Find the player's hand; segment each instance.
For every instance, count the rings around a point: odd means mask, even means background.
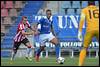
[[[78,38],[81,42],[83,40],[82,35],[82,34],[79,30],[78,34]]]
[[[34,35],[38,35],[40,32],[39,31],[35,31],[34,34]]]
[[[34,35],[34,31],[31,31],[30,34],[33,35]]]

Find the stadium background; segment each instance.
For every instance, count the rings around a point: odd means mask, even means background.
[[[22,16],[27,16],[30,23],[32,25],[38,20],[43,16],[45,17],[45,10],[47,9],[51,9],[53,14],[52,18],[54,21],[54,29],[57,35],[57,39],[58,37],[61,43],[61,55],[67,57],[65,56],[75,57],[73,56],[78,56],[81,48],[82,48],[82,46],[81,42],[79,42],[77,38],[78,28],[80,17],[81,9],[87,6],[88,5],[88,1],[1,1],[1,57],[10,57],[11,55],[11,51],[13,44],[13,37],[15,36],[17,28],[17,26],[20,21]],[[99,44],[97,43],[95,38],[94,37],[93,41],[88,50],[88,54],[87,57],[94,57],[98,58],[99,54]],[[52,44],[48,43],[46,43],[47,47],[46,46],[46,51],[45,51],[41,53],[41,57],[48,57],[48,55],[50,56],[54,56],[55,54],[54,50],[54,46]],[[17,57],[21,57],[24,56],[26,49],[26,48],[23,44],[22,46],[21,44],[20,49],[17,54]],[[36,48],[36,50],[39,46],[38,41],[38,37],[36,37],[35,40],[36,40],[36,44],[34,45]],[[84,25],[82,34],[84,35],[85,33],[86,25]],[[95,1],[96,6],[99,6],[99,2],[97,1]]]

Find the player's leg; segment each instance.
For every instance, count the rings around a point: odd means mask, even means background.
[[[36,56],[36,61],[39,61],[40,54],[43,50],[44,51],[45,46],[39,46],[41,47],[37,50],[36,54],[35,58]]]
[[[27,52],[26,57],[31,57],[30,54],[32,50],[32,46],[28,44],[30,44],[30,42],[28,42],[27,44],[26,42],[27,48]]]
[[[40,43],[40,46],[36,53],[36,61],[39,61],[39,57],[41,52],[45,50],[43,49],[47,46],[45,46],[46,38],[42,38],[41,36],[40,40],[39,45]]]
[[[37,47],[36,46],[36,42],[34,40],[34,56],[33,57],[37,56],[36,55]]]
[[[57,38],[50,33],[49,37],[49,41],[55,45],[56,58],[58,58],[60,55],[60,44]]]
[[[60,44],[57,39],[58,38],[53,38],[50,42],[54,44],[55,46],[56,58],[59,58],[60,54]]]
[[[36,61],[39,61],[39,57],[41,52],[43,51],[45,47],[45,43],[47,40],[47,35],[43,34],[42,33],[39,37],[39,42],[40,46],[38,50],[36,52],[36,57],[35,55]]]
[[[40,56],[41,51],[44,51],[45,46],[40,46],[40,47],[37,51],[37,56]]]
[[[84,62],[86,55],[87,49],[92,40],[93,34],[90,32],[89,32],[85,34],[84,38],[83,47],[81,51],[80,50],[79,61],[79,66],[82,66]]]
[[[33,52],[35,50],[34,46],[35,44],[34,36],[32,35],[28,36],[27,38],[29,41],[32,47],[32,49],[33,51],[31,51],[30,55],[31,53],[30,57],[33,57]],[[30,48],[27,48],[27,53],[29,49]]]
[[[19,42],[14,42],[13,49],[12,50],[11,61],[13,60],[16,54],[19,47],[21,43]]]
[[[27,38],[26,37],[23,41],[22,39],[22,43],[26,46],[27,46],[28,49],[27,50],[26,58],[30,61],[32,60],[30,56],[30,54],[32,50],[32,46]]]

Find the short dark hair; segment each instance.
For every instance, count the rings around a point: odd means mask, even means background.
[[[26,16],[22,16],[22,21],[25,17],[27,20],[27,17]]]
[[[51,10],[49,9],[47,9],[46,12],[50,11],[51,13]]]

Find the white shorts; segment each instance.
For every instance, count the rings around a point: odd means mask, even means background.
[[[56,37],[51,33],[47,34],[40,34],[39,37],[39,42],[41,46],[44,46],[46,44],[44,43],[50,41],[54,38]]]

